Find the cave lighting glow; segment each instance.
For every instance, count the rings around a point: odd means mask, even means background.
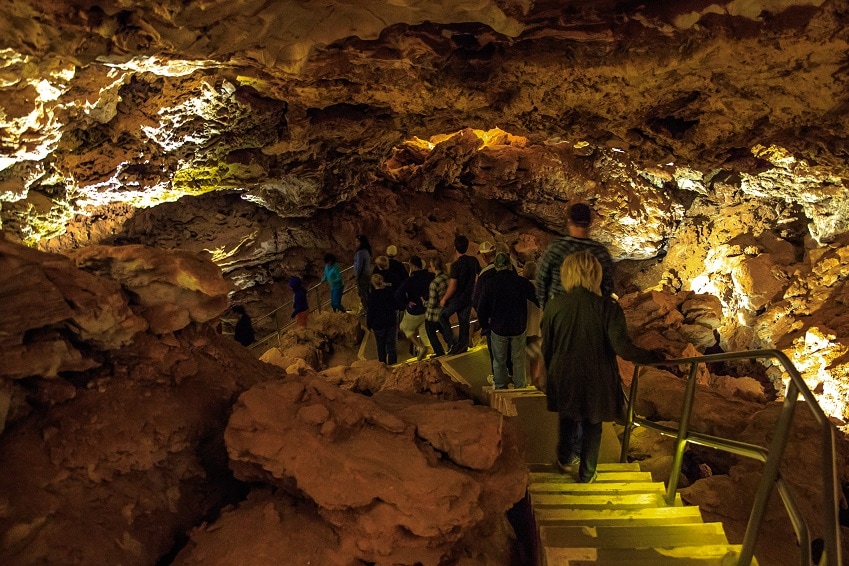
[[[176,60],[164,59],[159,56],[138,56],[124,62],[111,61],[106,57],[101,57],[97,61],[108,67],[142,73],[151,73],[160,76],[177,77],[189,75],[199,70],[224,67],[222,63],[210,60]]]
[[[510,142],[526,143],[526,138],[512,135],[498,127],[496,127],[488,130],[472,129],[474,133],[483,143],[479,149],[483,149],[490,146],[505,145]],[[446,134],[436,134],[427,139],[416,136],[404,142],[422,149],[433,150],[435,146],[444,141],[448,140],[464,131],[460,130],[455,132]]]

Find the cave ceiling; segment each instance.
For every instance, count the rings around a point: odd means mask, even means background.
[[[0,216],[5,232],[32,244],[62,234],[71,219],[109,207],[140,208],[219,190],[233,191],[284,218],[302,219],[350,200],[373,185],[430,193],[459,189],[504,203],[552,230],[562,229],[562,204],[578,198],[595,203],[611,223],[642,234],[643,240],[615,249],[617,257],[644,258],[656,254],[695,195],[742,196],[776,203],[804,217],[814,238],[825,242],[849,231],[849,199],[846,192],[849,5],[845,0],[680,2],[483,0],[303,1],[232,0],[187,2],[6,0],[0,46]],[[641,217],[661,219],[639,228]],[[615,230],[608,230],[607,243],[617,242]]]

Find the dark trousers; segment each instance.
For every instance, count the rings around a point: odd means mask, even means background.
[[[455,302],[449,301],[443,309],[440,318],[440,323],[443,329],[443,333],[450,349],[457,345],[458,348],[464,351],[468,348],[469,344],[471,309],[471,304],[464,306],[460,306]],[[456,313],[459,323],[459,335],[455,339],[449,318]]]
[[[559,433],[557,449],[557,456],[560,462],[567,463],[574,454],[580,454],[581,461],[578,475],[581,482],[589,482],[593,477],[596,471],[601,441],[602,423],[593,423],[587,420],[577,421],[560,415],[559,422]]]
[[[331,288],[330,293],[330,306],[334,312],[344,312],[345,310],[342,304],[342,298],[344,291],[344,287],[339,287],[337,288]]]
[[[357,283],[358,293],[362,306],[363,312],[367,312],[368,302],[368,298],[370,291],[370,277],[367,275],[357,277]]]
[[[372,329],[375,335],[379,361],[391,365],[397,364],[397,328],[391,327],[384,329]]]
[[[441,332],[450,348],[449,337],[445,335],[443,328],[440,321],[425,321],[425,330],[432,348],[435,356],[441,356],[445,354],[442,344],[438,337],[438,333]]]

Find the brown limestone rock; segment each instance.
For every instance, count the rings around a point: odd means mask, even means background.
[[[228,485],[227,460],[222,436],[232,399],[249,385],[280,375],[277,369],[257,361],[236,343],[208,328],[190,327],[175,335],[157,337],[143,332],[130,346],[103,354],[106,364],[88,374],[90,388],[78,389],[74,398],[49,408],[45,413],[33,413],[0,438],[0,493],[4,499],[0,530],[5,534],[0,545],[0,563],[13,565],[39,563],[148,565],[155,563],[172,548],[177,537],[222,503]]]
[[[698,385],[694,403],[695,409],[691,419],[692,430],[717,436],[732,435],[739,431],[749,417],[763,408],[762,404],[736,399],[727,399],[721,394],[704,385]],[[673,376],[667,372],[653,368],[646,368],[641,373],[636,411],[640,415],[653,420],[677,421],[680,417],[685,381]]]
[[[361,393],[368,392],[372,393],[382,390],[387,380],[392,374],[394,370],[378,360],[357,360],[349,366],[337,366],[323,371],[319,374],[327,381],[345,390]]]
[[[507,424],[501,428],[499,414],[486,410],[480,411],[468,405],[450,404],[448,410],[458,423],[469,417],[488,422],[478,439],[488,446],[471,448],[464,439],[454,445],[447,439],[454,425],[428,420],[411,400],[416,397],[381,392],[379,401],[342,390],[317,377],[304,377],[260,385],[243,394],[234,408],[225,436],[235,475],[245,481],[264,481],[314,500],[322,517],[337,528],[344,550],[363,560],[386,564],[437,564],[451,554],[467,532],[488,520],[490,513],[503,513],[524,494],[527,470],[518,451],[515,435]],[[441,457],[440,447],[452,452],[457,459],[482,466],[491,461],[493,465],[484,471],[466,468]],[[439,403],[425,396],[420,401],[434,411]],[[427,438],[408,421],[421,421]],[[434,446],[427,437],[434,439],[440,446]]]
[[[298,503],[278,495],[272,495],[270,489],[259,489],[251,492],[247,500],[235,508],[225,509],[221,516],[211,525],[204,524],[192,530],[189,543],[182,549],[173,562],[174,566],[227,566],[237,564],[288,564],[326,566],[361,566],[363,562],[340,551],[337,533],[317,515],[315,507],[307,503]]]
[[[133,336],[147,326],[144,320],[133,313],[120,286],[116,282],[79,270],[64,256],[39,252],[10,242],[0,236],[0,351],[4,360],[0,367],[0,377],[20,378],[30,376],[54,377],[61,371],[82,371],[96,366],[98,362],[82,354],[79,348],[113,349],[129,343]]]
[[[162,334],[183,328],[191,322],[205,322],[221,314],[228,306],[227,293],[231,290],[229,284],[224,281],[220,269],[209,260],[194,254],[175,250],[168,251],[136,245],[114,247],[97,245],[69,252],[69,256],[80,268],[103,275],[117,281],[132,294],[141,314],[148,322],[153,333]]]
[[[761,254],[741,261],[739,267],[732,272],[732,277],[739,289],[739,292],[748,298],[748,305],[753,311],[766,306],[783,292],[788,285],[787,278],[774,263],[771,258],[770,254]]]

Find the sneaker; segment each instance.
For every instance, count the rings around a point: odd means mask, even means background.
[[[462,346],[456,345],[448,352],[450,356],[451,355],[458,355],[464,353],[469,350],[467,346]]]
[[[427,357],[428,353],[428,348],[424,346],[418,348],[417,358],[418,362],[423,360]]]
[[[594,472],[593,476],[588,480],[586,481],[581,480],[583,484],[584,483],[592,483],[596,481],[597,477],[597,472]]]
[[[566,463],[562,463],[559,458],[555,460],[555,466],[560,472],[565,474],[570,473],[577,470],[579,466],[581,461],[579,455],[573,455]]]

